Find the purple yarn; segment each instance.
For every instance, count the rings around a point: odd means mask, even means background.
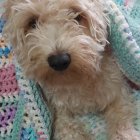
[[[8,125],[9,122],[10,124],[13,120],[15,116],[16,112],[16,110],[17,110],[15,106],[9,106],[3,109],[4,113],[4,114],[3,116],[1,112],[0,115],[0,127],[2,127],[6,128]]]

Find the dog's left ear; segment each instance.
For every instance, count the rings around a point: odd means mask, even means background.
[[[89,30],[91,35],[92,35],[92,36],[96,41],[104,46],[106,45],[108,41],[107,40],[107,35],[108,35],[107,31],[107,27],[109,24],[109,20],[106,10],[107,12],[106,8],[107,9],[106,3],[102,0],[85,0],[87,1],[82,0],[82,3],[80,0],[80,4],[79,6],[77,5],[79,9],[82,9],[79,11],[82,11],[83,15],[87,21]]]
[[[107,35],[108,35],[107,31],[107,27],[109,24],[108,16],[106,12],[106,4],[101,0],[90,0],[91,2],[90,6],[88,11],[86,11],[87,15],[87,19],[89,24],[89,29],[91,33],[91,34],[97,41],[98,42],[104,46],[106,45],[107,41]]]

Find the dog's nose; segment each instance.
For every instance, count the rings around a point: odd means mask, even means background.
[[[69,65],[71,61],[71,58],[69,54],[68,53],[64,53],[62,54],[52,55],[48,57],[48,62],[50,67],[57,71],[62,71],[68,68]]]

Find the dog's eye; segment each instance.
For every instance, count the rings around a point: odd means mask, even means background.
[[[28,27],[32,29],[35,29],[37,27],[36,23],[37,25],[37,21],[36,18],[34,18],[30,20],[28,24]]]
[[[74,18],[79,24],[81,22],[83,18],[82,15],[78,14],[80,15],[78,15]]]

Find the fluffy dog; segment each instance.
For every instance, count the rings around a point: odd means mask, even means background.
[[[77,119],[77,118],[90,112],[101,112],[105,117],[108,128],[109,139],[116,140],[139,140],[138,136],[134,137],[135,131],[132,124],[133,108],[130,100],[129,99],[129,91],[121,73],[112,56],[112,55],[108,49],[107,33],[108,17],[104,10],[105,4],[103,0],[8,0],[4,7],[6,8],[5,15],[7,21],[4,32],[6,33],[11,43],[14,47],[14,52],[20,65],[23,69],[27,77],[33,79],[39,83],[44,91],[48,104],[53,111],[54,116],[53,133],[52,140],[92,140],[95,138],[84,129],[84,124]]]

